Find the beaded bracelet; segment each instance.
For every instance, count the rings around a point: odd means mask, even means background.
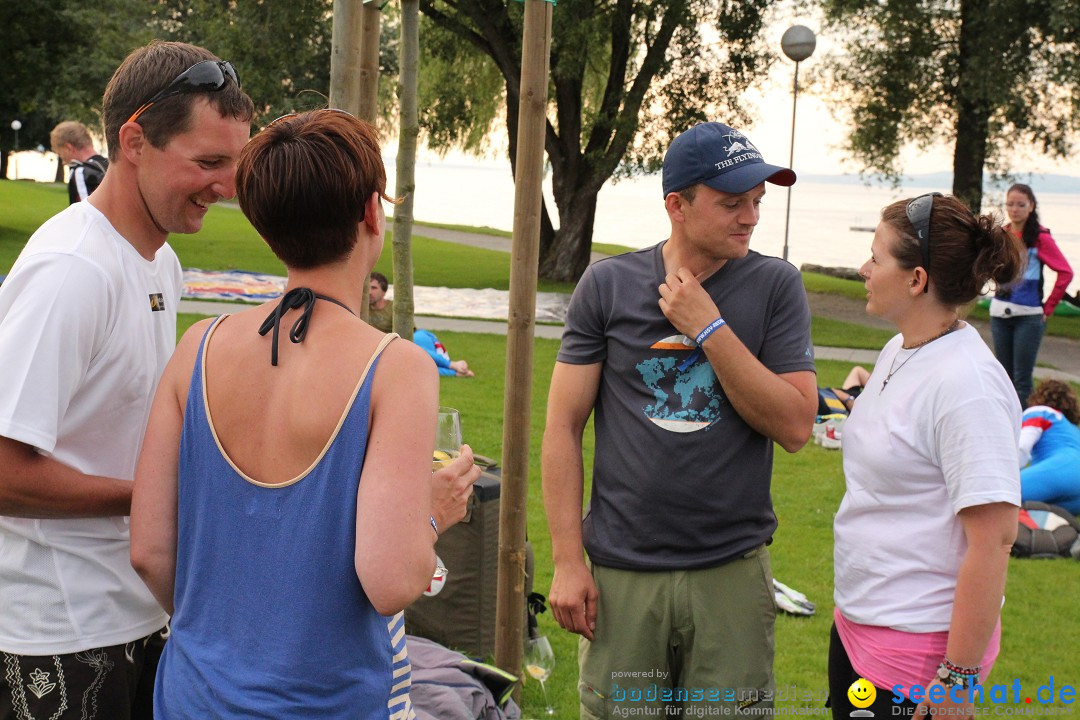
[[[941,664],[951,673],[962,675],[978,675],[981,671],[981,665],[977,665],[974,667],[967,667],[959,666],[953,663],[946,657],[943,659]]]

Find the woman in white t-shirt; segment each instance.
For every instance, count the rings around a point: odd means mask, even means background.
[[[970,708],[966,688],[986,678],[999,649],[1000,615],[1010,547],[1015,536],[1020,495],[1017,455],[1021,408],[1010,380],[976,331],[961,319],[961,313],[990,279],[1001,285],[1014,279],[1023,266],[1021,252],[991,216],[975,217],[959,200],[934,193],[885,207],[873,240],[871,259],[859,270],[867,285],[867,312],[890,320],[901,331],[884,348],[844,428],[843,449],[846,492],[834,522],[835,610],[829,661],[830,696],[834,717],[847,719],[856,708],[867,708],[878,717],[890,717],[899,705],[908,714],[927,697],[944,699],[933,709],[960,703]],[[876,700],[870,706],[866,685],[847,691],[860,678],[876,686]]]

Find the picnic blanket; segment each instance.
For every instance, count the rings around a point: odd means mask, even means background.
[[[224,271],[208,271],[188,268],[184,273],[183,297],[188,299],[265,301],[282,296],[286,281],[284,277],[238,270]],[[507,320],[509,312],[509,291],[486,288],[480,289],[415,286],[414,293],[415,315]],[[536,320],[543,322],[564,322],[570,295],[562,293],[539,292],[536,301]],[[387,292],[387,299],[393,299],[393,285]]]

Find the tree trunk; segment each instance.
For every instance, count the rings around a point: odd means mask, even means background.
[[[958,65],[956,137],[953,164],[954,173],[952,193],[975,212],[980,212],[982,199],[983,175],[989,132],[989,123],[992,105],[985,96],[986,91],[978,85],[979,72],[975,69],[979,63],[990,60],[980,49],[985,41],[981,37],[982,28],[985,24],[983,0],[962,0],[961,5],[961,20]]]
[[[418,71],[419,61],[418,16],[419,0],[401,0],[401,17],[399,107],[399,139],[396,172],[396,196],[404,199],[394,212],[393,252],[394,294],[393,330],[406,339],[412,340],[414,322],[413,265],[411,254],[411,240],[415,187],[415,168],[419,128],[418,115]]]
[[[539,275],[547,279],[566,282],[574,282],[579,279],[589,263],[596,210],[598,190],[579,189],[568,193],[568,202],[559,204],[561,227],[555,232],[547,253],[541,255],[539,263]]]

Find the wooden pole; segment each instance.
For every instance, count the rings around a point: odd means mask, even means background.
[[[394,297],[393,330],[406,339],[412,339],[414,319],[413,268],[411,253],[411,238],[415,189],[415,169],[419,126],[418,119],[419,17],[419,0],[402,0],[401,5],[399,104],[399,138],[396,168],[396,196],[404,200],[394,209],[393,228]]]
[[[360,0],[334,0],[333,9],[332,42],[330,76],[330,106],[344,110],[359,116],[360,102],[359,85],[362,18]]]
[[[525,0],[516,171],[515,206],[511,265],[503,435],[495,659],[498,666],[516,675],[521,673],[525,624],[525,537],[534,329],[539,243],[552,7],[550,0]],[[520,696],[520,685],[515,692]]]
[[[365,0],[361,11],[362,23],[362,34],[359,79],[359,106],[357,116],[373,125],[377,125],[379,64],[380,24],[381,12],[378,0]]]

